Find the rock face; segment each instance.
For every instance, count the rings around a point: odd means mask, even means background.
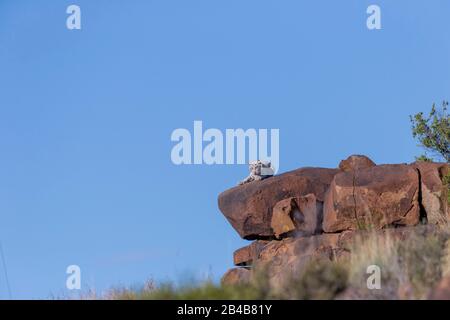
[[[221,283],[225,285],[242,285],[249,282],[251,278],[251,272],[249,269],[243,268],[232,268],[225,273],[221,280]]]
[[[359,170],[372,167],[376,165],[375,164],[372,160],[365,156],[361,155],[353,155],[351,156],[350,156],[346,159],[341,161],[339,165],[339,169],[343,171],[352,171]]]
[[[268,242],[269,241],[258,240],[253,242],[249,245],[245,247],[239,249],[234,252],[233,260],[235,265],[238,266],[249,266],[253,264],[254,260],[256,260],[258,257],[260,253]]]
[[[375,235],[381,239],[388,241],[396,240],[405,241],[415,236],[421,236],[425,237],[436,233],[439,230],[432,225],[422,225],[414,227],[405,227],[384,229],[376,231],[346,231],[339,233],[326,233],[305,237],[296,237],[286,238],[280,241],[270,241],[263,247],[258,256],[254,259],[253,264],[265,267],[268,275],[273,286],[283,285],[285,281],[289,281],[289,276],[298,273],[308,262],[322,260],[338,261],[350,258],[351,250],[355,248],[355,243],[360,243],[364,240]]]
[[[310,235],[317,234],[322,232],[323,206],[323,202],[317,200],[314,194],[307,194],[309,195],[294,198],[290,198],[279,201],[273,208],[272,213],[271,226],[276,238],[281,238],[287,236],[298,235]]]
[[[271,226],[276,238],[279,238],[284,235],[288,235],[293,232],[296,228],[294,221],[294,217],[300,215],[299,210],[295,198],[291,197],[280,201],[273,207],[272,213]]]
[[[368,228],[380,229],[389,225],[402,225],[410,226],[417,225],[420,220],[419,191],[419,176],[414,167],[406,165],[380,165],[358,170],[339,173],[335,176],[325,197],[323,228],[325,232],[335,232]]]
[[[435,224],[444,223],[447,219],[450,213],[447,198],[448,189],[442,183],[443,176],[449,172],[449,165],[441,163],[417,162],[413,164],[418,172],[421,183],[421,203],[427,215],[428,223]]]
[[[298,215],[294,215],[296,226],[296,236],[305,236],[317,234],[322,233],[323,207],[323,201],[319,201],[314,194],[308,194],[308,195],[296,198],[296,202],[299,210]]]
[[[339,238],[339,234],[324,234],[307,237],[286,238],[281,241],[272,241],[263,248],[256,262],[266,267],[271,280],[275,285],[280,284],[285,280],[285,276],[296,272],[309,261],[312,259],[332,259],[339,249],[338,244]]]
[[[251,182],[228,190],[219,195],[219,208],[234,228],[242,238],[255,241],[234,253],[234,265],[246,268],[235,268],[228,271],[224,278],[225,283],[243,283],[251,277],[251,266],[261,264],[268,268],[271,283],[280,283],[288,273],[298,270],[311,259],[344,259],[349,257],[352,243],[356,237],[364,236],[366,230],[376,231],[382,236],[390,236],[405,240],[410,230],[421,230],[425,227],[424,232],[433,232],[430,228],[447,222],[450,215],[450,210],[447,202],[448,188],[442,180],[449,170],[449,165],[442,163],[423,163],[377,165],[367,157],[355,154],[340,162],[339,169],[313,168],[302,168],[260,181]]]
[[[271,227],[271,223],[273,208],[279,201],[291,198],[300,197],[310,194],[314,194],[319,201],[323,201],[324,195],[334,176],[339,171],[336,169],[314,168],[303,168],[263,180],[251,182],[244,185],[235,187],[226,191],[219,195],[219,207],[222,212],[243,239],[271,239],[275,236]]]

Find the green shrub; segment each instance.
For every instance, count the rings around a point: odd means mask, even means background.
[[[428,117],[424,116],[423,112],[418,113],[410,117],[412,128],[413,137],[417,139],[422,147],[433,155],[443,159],[448,163],[450,160],[450,123],[447,111],[448,102],[444,101],[440,110],[436,109],[435,104],[432,105],[432,108]],[[428,161],[432,160],[428,156],[423,155],[416,160]]]

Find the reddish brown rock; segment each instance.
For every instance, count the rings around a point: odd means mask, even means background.
[[[258,262],[265,262],[274,261],[283,255],[286,256],[304,256],[311,255],[325,248],[338,248],[339,238],[340,234],[320,234],[322,235],[317,235],[305,237],[287,238],[280,241],[270,241],[263,249],[260,253],[258,258]]]
[[[323,209],[323,202],[317,201],[314,194],[308,194],[308,195],[295,198],[290,198],[282,200],[274,206],[271,222],[271,226],[277,239],[286,236],[303,236],[321,233],[322,229]]]
[[[253,267],[260,268],[266,272],[271,284],[275,287],[285,284],[287,280],[291,279],[291,275],[299,274],[304,266],[312,261],[327,260],[347,261],[351,258],[352,250],[357,249],[356,254],[360,253],[359,246],[367,241],[371,242],[376,239],[379,245],[392,243],[392,241],[399,242],[419,241],[433,235],[437,235],[442,232],[439,226],[433,225],[420,225],[413,227],[407,227],[389,228],[376,231],[346,231],[339,233],[314,235],[306,237],[286,238],[279,241],[275,240],[269,242],[265,244],[253,260]],[[367,295],[371,292],[365,292],[364,296],[373,297],[375,296]],[[254,269],[249,269],[251,275]],[[382,295],[389,293],[385,290]]]
[[[428,223],[433,224],[441,224],[447,222],[450,213],[447,198],[448,188],[443,184],[442,180],[444,176],[449,170],[449,165],[444,163],[416,162],[411,165],[416,168],[420,174],[421,186],[421,202],[425,211]]]
[[[296,198],[298,210],[294,215],[294,221],[296,225],[296,236],[303,236],[317,234],[322,233],[323,207],[323,201],[319,201],[314,194],[308,194],[308,195]]]
[[[294,273],[298,272],[305,264],[313,259],[325,259],[330,260],[335,258],[334,252],[339,249],[338,244],[339,238],[339,234],[324,234],[306,237],[286,238],[280,241],[272,241],[268,243],[260,253],[258,258],[254,264],[266,268],[268,275],[275,285],[280,284]]]
[[[376,165],[375,164],[371,159],[366,156],[362,155],[353,155],[351,156],[350,156],[346,159],[341,161],[339,165],[339,168],[343,171],[348,171],[359,170],[372,167]]]
[[[335,174],[340,171],[336,169],[314,168],[302,168],[260,181],[251,182],[244,185],[235,187],[226,191],[219,195],[218,201],[220,210],[238,233],[242,237],[249,240],[258,239],[273,238],[274,234],[271,227],[272,209],[279,201],[290,198],[296,198],[310,194],[314,194],[318,201],[323,201],[324,195]]]
[[[254,241],[249,245],[239,249],[235,251],[233,256],[234,264],[237,266],[248,266],[252,265],[253,261],[256,260],[260,253],[264,247],[268,242],[269,241],[257,240],[255,241]]]
[[[420,221],[419,190],[419,176],[417,170],[409,165],[381,165],[355,171],[343,172],[336,174],[325,196],[323,228],[325,232],[337,232],[345,230],[352,230],[370,228],[379,229],[389,225],[410,226],[417,225]]]
[[[249,269],[245,268],[232,268],[227,271],[224,275],[221,280],[222,285],[241,285],[245,284],[249,282],[251,278],[251,272]]]
[[[294,198],[288,198],[278,202],[273,208],[272,213],[271,223],[271,227],[273,231],[276,238],[280,238],[282,236],[287,235],[293,232],[296,228],[293,217],[299,215],[298,208]]]

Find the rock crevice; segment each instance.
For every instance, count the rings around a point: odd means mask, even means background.
[[[418,194],[419,212],[420,222],[425,224],[428,222],[427,213],[423,204],[422,191],[422,179],[421,172],[419,168],[416,168],[418,176]]]

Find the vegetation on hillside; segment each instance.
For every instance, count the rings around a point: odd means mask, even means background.
[[[425,149],[425,154],[417,158],[417,160],[428,161],[435,159],[443,160],[448,163],[450,162],[450,127],[449,116],[447,112],[449,102],[445,101],[442,104],[440,109],[437,109],[434,103],[428,116],[424,116],[423,112],[418,113],[410,117],[412,128],[413,137],[419,141],[419,145]]]
[[[450,164],[450,121],[447,109],[449,104],[448,101],[443,101],[440,109],[436,108],[434,103],[427,118],[422,112],[409,117],[412,125],[412,131],[413,137],[417,139],[419,143],[419,145],[425,149],[425,154],[415,158],[419,161],[425,161],[442,160]],[[447,201],[450,206],[450,172],[442,177],[442,181],[447,187]]]
[[[429,295],[430,291],[444,275],[450,275],[450,235],[448,226],[443,227],[430,234],[424,235],[422,226],[409,234],[407,239],[393,236],[388,233],[381,235],[374,231],[369,231],[355,241],[351,256],[333,261],[313,260],[306,265],[299,274],[292,274],[283,285],[271,283],[264,268],[256,269],[253,277],[249,284],[232,286],[216,284],[211,281],[178,285],[171,283],[165,283],[157,284],[151,280],[139,288],[115,288],[101,294],[90,293],[83,296],[84,299],[125,299],[135,300],[158,299],[185,299],[189,300],[206,299],[243,299],[247,300],[252,299],[424,299]],[[382,270],[381,289],[368,290],[366,282],[368,278],[367,266],[374,264],[379,265]]]

